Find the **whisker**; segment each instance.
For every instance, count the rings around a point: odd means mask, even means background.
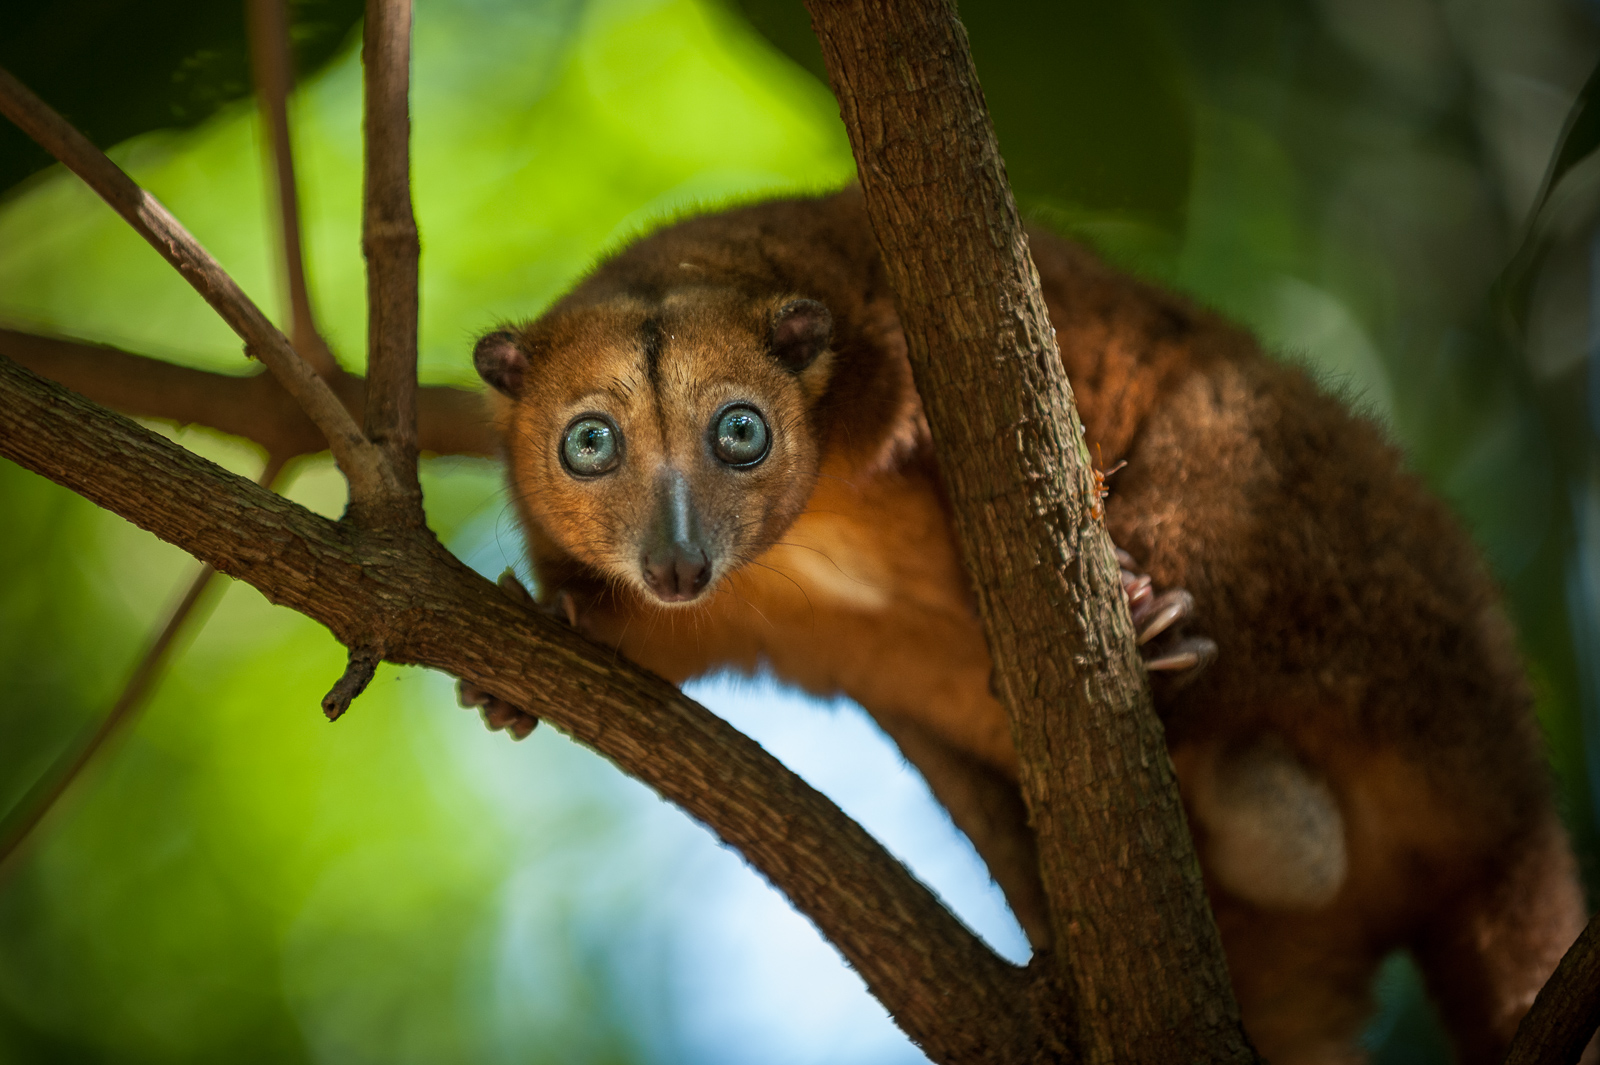
[[[881,587],[863,580],[850,574],[842,569],[834,559],[823,549],[809,545],[780,540],[775,542],[773,546],[781,546],[810,551],[818,555],[830,563],[837,572],[848,581],[861,587],[875,591],[882,591]]]
[[[793,584],[805,600],[810,614],[814,632],[816,609],[803,585],[791,576],[772,565],[755,560],[751,560],[745,564],[752,567],[760,568],[778,575]]]
[[[744,595],[733,585],[732,577],[740,574],[731,574],[726,586],[728,592],[734,596],[742,603],[754,611],[769,628],[776,630],[776,626],[754,602]]]

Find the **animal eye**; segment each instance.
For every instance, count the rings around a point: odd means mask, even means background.
[[[715,421],[712,434],[712,448],[718,459],[731,466],[746,467],[755,465],[766,457],[770,440],[767,424],[757,411],[747,406],[734,406],[723,411]]]
[[[609,472],[619,465],[621,434],[608,419],[593,414],[582,416],[572,422],[564,433],[561,449],[562,462],[570,473],[582,477],[595,477]]]

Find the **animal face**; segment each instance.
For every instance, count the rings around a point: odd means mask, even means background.
[[[690,604],[713,588],[721,577],[771,546],[805,506],[817,474],[819,450],[813,415],[828,380],[831,316],[822,304],[802,298],[754,299],[735,292],[697,290],[650,301],[624,295],[593,303],[562,305],[527,327],[488,334],[478,343],[474,360],[485,379],[512,401],[502,413],[513,484],[531,527],[561,553],[664,604]]]

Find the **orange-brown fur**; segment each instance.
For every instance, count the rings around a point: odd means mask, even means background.
[[[1269,739],[1337,798],[1349,868],[1331,904],[1298,910],[1257,906],[1211,881],[1212,898],[1248,1029],[1269,1060],[1360,1060],[1355,1044],[1376,962],[1397,946],[1415,950],[1466,1061],[1496,1060],[1532,996],[1581,925],[1583,912],[1566,839],[1554,815],[1528,688],[1489,579],[1466,537],[1374,427],[1319,390],[1303,372],[1265,357],[1250,336],[1179,298],[1114,272],[1077,247],[1034,231],[1031,246],[1087,435],[1108,466],[1126,460],[1104,512],[1111,535],[1163,586],[1188,588],[1199,605],[1191,625],[1220,645],[1218,661],[1184,688],[1158,687],[1157,699],[1203,861],[1215,830],[1209,788],[1230,752]],[[1035,941],[1047,934],[1007,721],[989,689],[990,662],[951,532],[888,289],[858,194],[767,204],[689,220],[651,235],[611,259],[540,319],[510,334],[528,366],[500,416],[543,600],[571,595],[586,631],[676,682],[719,669],[771,672],[814,693],[851,695],[883,725],[978,846]],[[743,523],[714,587],[687,607],[656,604],[635,577],[624,530],[641,521],[654,461],[699,469],[692,444],[718,398],[754,388],[772,405],[776,442],[769,469],[689,474],[696,508]],[[592,484],[567,477],[553,456],[566,418],[589,402],[623,403],[637,483]],[[831,349],[797,374],[762,359],[763,323],[796,296],[821,301],[833,315]],[[646,316],[667,331],[653,372],[634,338]]]

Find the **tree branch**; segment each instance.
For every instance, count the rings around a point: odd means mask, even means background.
[[[380,500],[397,495],[399,488],[381,452],[363,436],[352,417],[327,385],[217,263],[156,199],[146,192],[76,130],[4,69],[0,69],[0,111],[66,166],[74,171],[173,265],[245,342],[248,351],[266,364],[324,435],[350,486],[352,500]]]
[[[411,0],[367,0],[363,42],[365,172],[364,177],[363,249],[368,265],[368,400],[364,423],[367,437],[383,449],[406,494],[393,500],[396,519],[422,524],[420,489],[416,481],[416,410],[419,238],[412,207],[409,166],[409,91],[411,16]]]
[[[271,374],[229,375],[189,368],[111,347],[0,328],[0,354],[101,404],[133,416],[205,426],[258,443],[267,453],[292,458],[326,451],[327,440]],[[422,386],[418,393],[419,449],[438,455],[495,456],[501,450],[480,393],[442,385]],[[342,372],[329,383],[349,411],[359,418],[365,404],[365,380]]]
[[[806,0],[854,151],[870,220],[883,253],[965,559],[976,590],[1000,697],[1009,712],[1050,906],[1056,957],[1087,1061],[1251,1061],[1158,720],[1151,703],[1109,539],[1091,511],[1094,487],[1073,400],[961,24],[950,0]]]
[[[630,665],[559,624],[519,606],[444,550],[424,529],[359,529],[322,518],[0,358],[0,453],[113,511],[329,628],[347,646],[380,647],[387,661],[438,668],[534,713],[604,755],[703,822],[758,869],[838,947],[897,1021],[937,1062],[1031,1063],[1041,1039],[1031,1011],[1029,975],[1003,961],[967,930],[866,832],[752,741],[663,681]]]
[[[1568,951],[1520,1023],[1505,1061],[1505,1065],[1575,1065],[1600,1026],[1600,917],[1592,918],[1581,935]]]
[[[252,70],[277,193],[281,252],[291,311],[290,337],[295,350],[326,380],[343,372],[316,327],[305,272],[296,177],[287,105],[293,81],[293,66],[287,0],[249,0],[248,11]]]

